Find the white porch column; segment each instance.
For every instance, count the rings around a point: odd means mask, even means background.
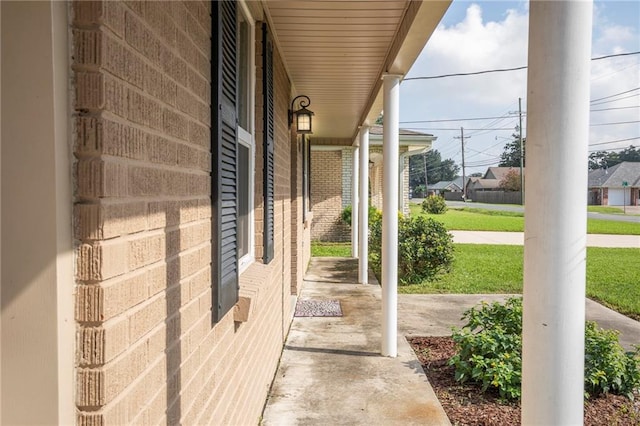
[[[401,75],[387,74],[383,76],[383,107],[384,111],[383,134],[383,203],[382,246],[382,348],[381,352],[383,356],[397,357],[397,298],[398,234],[398,174],[399,142],[399,88]]]
[[[352,257],[358,257],[358,234],[359,230],[358,225],[359,213],[358,193],[359,187],[358,183],[359,179],[359,148],[355,147],[353,151],[352,160],[352,176],[351,199],[352,212],[351,221],[351,239]]]
[[[584,332],[585,310],[586,206],[589,105],[591,33],[593,5],[591,1],[532,1],[530,7],[529,40],[526,175],[527,201],[525,207],[524,288],[522,425],[582,425],[583,417]]]
[[[359,265],[358,282],[364,284],[368,284],[368,207],[369,199],[368,195],[369,149],[369,126],[362,126],[359,136],[359,192],[358,196],[359,206],[359,228],[358,237],[359,241],[358,250]]]

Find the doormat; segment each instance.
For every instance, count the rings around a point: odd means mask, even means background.
[[[337,300],[302,299],[297,302],[294,317],[342,317],[342,312],[340,302]]]

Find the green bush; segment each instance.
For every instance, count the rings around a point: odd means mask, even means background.
[[[398,276],[400,284],[408,284],[434,279],[441,274],[449,271],[453,258],[453,239],[442,224],[430,218],[421,217],[408,218],[399,213],[398,222]],[[382,220],[381,216],[371,222],[369,242],[370,263],[375,272],[379,277],[381,270],[382,226]]]
[[[521,395],[521,377],[522,359],[521,355],[522,339],[522,302],[520,298],[509,298],[504,305],[496,302],[492,304],[483,303],[479,308],[473,307],[463,313],[463,318],[468,322],[460,329],[454,329],[453,338],[458,347],[458,352],[450,359],[449,364],[455,366],[455,380],[462,382],[471,381],[481,384],[483,392],[491,388],[497,390],[501,398],[508,400],[519,399]]]
[[[619,331],[613,330],[605,330],[597,328],[595,322],[588,321],[586,325],[585,340],[585,393],[587,397],[594,396],[604,393],[610,393],[624,395],[631,399],[633,398],[633,391],[640,388],[640,346],[636,347],[635,352],[625,352],[618,342]]]
[[[352,214],[352,207],[353,206],[349,205],[343,209],[340,216],[341,219],[346,225],[351,226]],[[374,221],[381,216],[381,212],[375,207],[369,204],[368,209],[368,218],[369,226],[371,226],[372,221]]]
[[[463,317],[468,322],[460,329],[454,327],[453,338],[458,347],[458,352],[450,359],[449,364],[455,366],[455,379],[461,382],[472,381],[480,384],[483,392],[489,389],[497,390],[501,398],[509,400],[519,399],[521,395],[522,341],[522,300],[518,298],[510,298],[503,304],[498,303],[488,304],[483,302],[479,308],[474,307],[464,312]],[[625,353],[618,341],[618,332],[598,328],[595,323],[587,321],[585,329],[585,397],[595,396],[601,393],[610,393],[624,395],[632,399],[634,390],[640,389],[640,346],[633,352]]]
[[[443,214],[447,211],[447,206],[445,201],[443,197],[432,195],[423,200],[422,205],[422,211],[426,213],[433,214]]]

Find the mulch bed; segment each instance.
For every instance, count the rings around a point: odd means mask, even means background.
[[[479,386],[467,383],[462,385],[454,380],[454,368],[447,365],[448,360],[455,354],[455,344],[450,337],[416,337],[408,339],[418,358],[440,402],[453,425],[493,426],[512,425],[520,425],[520,403],[505,403],[500,401],[496,393],[481,393]],[[640,426],[640,394],[632,402],[625,397],[608,394],[597,398],[588,400],[585,405],[584,425],[589,426],[615,425],[622,426]]]

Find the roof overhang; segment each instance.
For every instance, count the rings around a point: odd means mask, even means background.
[[[346,139],[354,142],[361,124],[372,125],[382,110],[382,76],[387,73],[405,75],[409,70],[424,47],[450,4],[450,0],[422,1],[393,0],[373,1],[319,1],[299,0],[271,1],[262,0],[261,4],[272,29],[276,45],[282,57],[294,91],[291,96],[305,94],[311,99],[310,110],[314,111],[313,139]]]

